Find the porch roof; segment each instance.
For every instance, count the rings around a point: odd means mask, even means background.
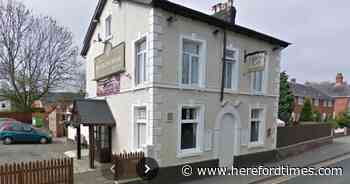
[[[85,99],[83,100],[76,100],[74,101],[73,114],[78,116],[76,117],[77,121],[75,123],[83,124],[83,125],[104,126],[115,126],[116,122],[110,109],[106,101],[107,100],[97,100]]]

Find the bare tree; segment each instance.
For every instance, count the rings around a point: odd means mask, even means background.
[[[11,99],[18,109],[24,111],[31,110],[32,103],[43,96],[50,90],[64,87],[67,82],[75,79],[79,63],[77,59],[78,48],[73,45],[73,35],[68,29],[58,24],[55,20],[50,17],[38,16],[28,9],[21,3],[12,0],[4,1],[0,0],[0,80],[7,82],[9,87],[1,89],[1,96]]]

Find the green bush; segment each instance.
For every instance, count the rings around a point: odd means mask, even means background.
[[[343,113],[339,115],[336,119],[336,121],[339,127],[343,128],[346,127],[350,127],[350,113],[346,112],[347,113]]]
[[[305,100],[304,105],[302,109],[300,117],[300,121],[313,121],[314,119],[314,117],[312,109],[311,99],[308,97],[306,97]]]
[[[317,122],[322,122],[322,116],[320,112],[316,111],[313,113],[313,117],[314,119],[313,120]]]

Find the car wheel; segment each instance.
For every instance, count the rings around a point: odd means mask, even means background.
[[[47,138],[43,137],[40,139],[40,143],[43,144],[47,144],[48,142]]]
[[[3,142],[5,145],[9,145],[12,144],[13,140],[12,142],[12,138],[8,137],[6,137]]]

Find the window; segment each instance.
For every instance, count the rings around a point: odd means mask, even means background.
[[[323,100],[323,106],[326,107],[328,106],[328,101],[327,100]]]
[[[225,69],[225,88],[228,89],[232,89],[237,88],[238,76],[239,78],[238,72],[238,68],[239,64],[238,59],[238,54],[237,50],[232,50],[228,49],[226,50]]]
[[[179,147],[179,151],[183,154],[189,153],[189,154],[193,153],[197,153],[200,152],[201,138],[200,140],[202,133],[202,124],[201,120],[204,119],[200,116],[202,116],[202,108],[197,106],[198,107],[188,106],[183,106],[180,110],[180,117],[179,134],[180,132],[179,139],[180,143]]]
[[[319,106],[319,99],[314,99],[314,106]]]
[[[105,38],[107,39],[111,37],[112,35],[112,28],[111,30],[112,25],[111,27],[112,21],[112,17],[111,15],[109,16],[105,19]]]
[[[136,85],[138,85],[146,81],[147,79],[147,72],[146,68],[147,64],[147,56],[146,43],[147,43],[146,39],[142,39],[141,41],[136,42],[135,49],[136,53],[135,54],[136,59],[135,74],[135,81]]]
[[[2,103],[1,106],[2,108],[6,108],[6,104],[4,103]]]
[[[253,143],[260,143],[262,142],[263,134],[263,109],[252,109],[251,112],[251,119],[250,136],[250,142]]]
[[[299,106],[300,105],[303,105],[304,103],[304,98],[302,97],[297,97],[298,101]]]
[[[142,149],[147,143],[147,111],[146,107],[139,107],[135,109],[135,148],[138,149]]]
[[[251,72],[251,78],[252,88],[253,92],[258,93],[262,93],[263,91],[263,85],[264,71],[262,70],[260,71],[255,71]]]
[[[332,101],[328,101],[328,107],[332,107],[333,106],[333,102]]]
[[[191,85],[199,85],[200,75],[200,59],[201,61],[200,54],[200,50],[201,44],[197,42],[187,40],[183,40],[182,61],[182,84]]]

